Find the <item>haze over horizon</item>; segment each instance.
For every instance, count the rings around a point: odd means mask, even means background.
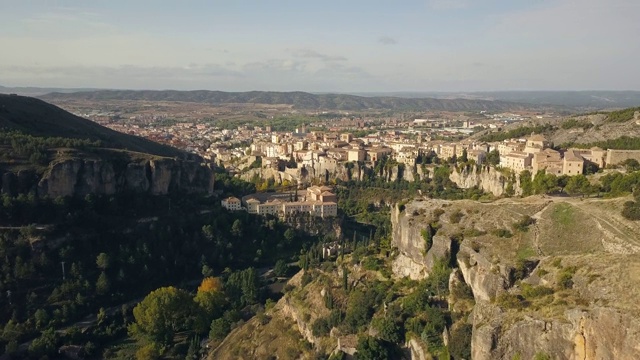
[[[640,56],[640,44],[635,38],[640,32],[640,22],[636,19],[640,4],[633,0],[543,0],[538,2],[489,0],[427,0],[398,3],[382,1],[319,2],[279,1],[192,1],[188,6],[168,1],[113,1],[101,4],[76,1],[47,1],[11,2],[2,0],[3,11],[0,15],[0,85],[81,88],[154,89],[246,91],[253,90],[328,92],[463,91],[524,90],[640,90],[640,76],[636,64]]]

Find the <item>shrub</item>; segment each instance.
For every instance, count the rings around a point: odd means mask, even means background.
[[[441,215],[445,213],[445,212],[442,208],[438,208],[434,210],[433,214],[435,218],[439,218]]]
[[[460,210],[456,210],[456,211],[450,214],[449,219],[451,223],[455,224],[459,223],[464,216],[464,215]]]
[[[549,295],[554,293],[553,289],[543,286],[533,286],[522,282],[521,287],[522,291],[522,295],[526,298],[530,299],[531,298],[535,298],[544,296]]]
[[[425,253],[428,252],[432,245],[433,230],[431,226],[429,225],[428,224],[426,228],[421,230],[421,237],[422,235],[424,242],[425,240],[425,245],[424,250],[425,248]]]
[[[501,307],[509,309],[522,309],[528,305],[527,301],[520,295],[512,294],[506,292],[499,294],[496,300],[496,304]]]
[[[577,269],[576,267],[568,267],[563,269],[559,274],[558,272],[557,280],[558,286],[562,289],[568,289],[572,288],[574,283],[573,280],[573,275],[576,273]]]
[[[310,283],[313,279],[310,273],[311,272],[305,271],[302,276],[301,279],[301,287],[303,287]]]
[[[458,279],[452,288],[452,293],[456,299],[474,299],[473,294],[471,287],[462,280]]]
[[[318,318],[312,325],[312,332],[314,336],[318,336],[319,337],[328,335],[331,329],[329,325],[327,320],[323,318]]]
[[[512,227],[513,227],[514,231],[516,231],[527,232],[530,225],[534,224],[536,220],[529,216],[523,216],[523,217],[520,221],[513,223]]]
[[[510,238],[514,235],[509,230],[505,229],[497,229],[492,231],[492,234],[499,237],[504,238]]]
[[[471,347],[472,325],[464,323],[457,326],[454,325],[451,330],[450,335],[448,346],[449,348],[450,354],[455,360],[462,359],[471,359]]]
[[[482,231],[475,228],[468,228],[470,229],[465,229],[464,233],[464,237],[468,238],[481,236],[486,234],[486,231]]]

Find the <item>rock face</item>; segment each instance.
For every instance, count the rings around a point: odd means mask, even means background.
[[[546,266],[537,269],[553,271],[543,278],[532,267],[521,283],[514,281],[516,272],[513,263],[515,252],[500,252],[490,246],[499,246],[509,240],[493,238],[490,233],[463,239],[456,250],[446,233],[463,231],[463,224],[481,228],[491,222],[482,218],[486,211],[495,211],[495,206],[475,204],[476,208],[468,208],[465,217],[474,218],[453,223],[448,215],[460,210],[459,203],[425,199],[394,207],[391,213],[393,231],[392,245],[398,249],[398,255],[392,266],[394,276],[416,279],[427,278],[436,258],[453,252],[458,266],[449,279],[451,290],[457,281],[464,281],[471,289],[474,299],[473,310],[465,321],[472,325],[471,346],[471,359],[478,360],[500,359],[532,359],[542,355],[565,360],[640,359],[640,319],[634,302],[640,266],[632,255],[616,255],[625,265],[621,267],[614,266],[615,258],[605,259],[589,255],[559,256],[567,268],[572,264],[582,272],[573,278],[574,283],[570,289],[560,289],[555,283],[557,276],[549,258],[528,259],[537,266]],[[527,297],[528,303],[521,308],[515,308],[500,295],[507,293],[512,297],[524,296],[523,283],[542,284],[554,292],[547,303],[534,303],[543,298]],[[425,242],[421,234],[427,222],[437,220],[441,227],[433,238],[433,246],[425,253]],[[415,344],[405,344],[411,358],[420,358],[424,356]],[[449,303],[450,309],[454,310],[461,304]],[[571,296],[580,300],[565,301]],[[450,296],[450,301],[455,301],[455,297]],[[594,280],[602,276],[601,282]],[[517,207],[523,204],[511,204]]]
[[[454,169],[450,176],[450,180],[454,182],[458,187],[466,189],[468,188],[477,187],[496,196],[500,196],[505,193],[510,180],[504,174],[489,166],[477,167],[473,166],[462,170]],[[514,194],[519,196],[522,192],[519,182],[519,174],[515,174],[515,180],[513,183]]]
[[[343,181],[356,180],[363,180],[368,175],[372,175],[374,170],[371,164],[362,164],[350,162],[338,162],[334,159],[326,158],[320,158],[320,160],[314,162],[310,165],[304,165],[294,169],[286,168],[283,172],[272,168],[252,169],[241,175],[241,179],[250,180],[253,176],[258,175],[263,179],[273,178],[276,184],[281,184],[284,180],[301,182],[306,181],[310,182],[314,180],[327,181],[334,179],[339,179]],[[397,164],[382,170],[381,173],[375,175],[388,181],[395,181],[402,179],[412,182],[426,178],[425,171],[420,167],[412,167],[401,164]]]
[[[640,335],[640,322],[630,314],[623,314],[614,309],[597,307],[592,307],[587,310],[573,309],[566,311],[563,319],[544,320],[527,317],[512,324],[505,328],[505,314],[497,306],[484,302],[479,302],[473,310],[473,332],[471,346],[473,360],[496,359],[510,359],[519,356],[523,359],[531,359],[540,353],[548,355],[555,359],[577,360],[606,359],[637,359],[640,349],[637,340]]]
[[[392,265],[392,269],[394,274],[399,277],[403,277],[407,276],[412,279],[421,279],[427,277],[434,265],[436,260],[442,258],[448,258],[451,253],[452,240],[449,237],[436,235],[432,238],[432,246],[426,251],[426,243],[421,232],[427,226],[418,218],[413,216],[413,209],[409,206],[402,210],[396,205],[392,211],[392,246],[397,247],[399,253]]]
[[[174,191],[213,193],[214,180],[212,168],[198,162],[177,160],[168,158],[155,160],[147,160],[122,164],[105,160],[75,158],[51,162],[43,175],[38,176],[33,172],[6,173],[2,174],[1,192],[15,195],[31,191],[35,191],[39,197],[82,196],[89,194],[104,194],[108,195],[126,191],[143,192],[158,195]]]
[[[500,265],[494,265],[479,253],[475,251],[466,245],[462,245],[457,256],[457,263],[465,281],[471,288],[476,301],[489,301],[509,287],[509,274],[510,268]]]

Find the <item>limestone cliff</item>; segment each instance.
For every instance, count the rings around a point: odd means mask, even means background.
[[[130,159],[119,154],[115,159],[107,157],[85,156],[62,157],[51,162],[41,174],[33,170],[14,172],[8,171],[2,174],[2,181],[0,190],[4,193],[15,195],[34,191],[39,197],[82,196],[89,194],[104,194],[108,195],[126,191],[143,192],[157,195],[175,191],[212,193],[214,180],[212,168],[197,161],[178,160],[171,158]]]
[[[241,174],[240,177],[245,180],[249,181],[256,175],[264,179],[273,178],[276,184],[281,184],[284,180],[300,182],[311,182],[315,180],[326,182],[338,179],[342,181],[357,180],[363,180],[368,176],[374,175],[388,181],[395,181],[402,179],[412,182],[426,178],[426,172],[420,167],[414,167],[397,164],[384,169],[379,174],[374,174],[374,165],[369,163],[338,162],[334,159],[321,158],[321,159],[310,164],[301,165],[297,168],[290,169],[286,168],[282,171],[271,168],[261,168],[251,169]]]
[[[424,222],[423,213],[418,212],[411,202],[403,208],[397,205],[392,210],[391,217],[393,235],[392,238],[392,245],[398,249],[398,255],[392,265],[392,269],[395,275],[399,277],[407,276],[412,279],[421,279],[427,277],[434,264],[437,259],[450,256],[452,243],[450,237],[436,235],[433,237],[431,245],[427,251],[427,246],[422,234],[428,224]]]
[[[515,195],[520,195],[522,191],[519,185],[519,175],[515,173],[515,182],[503,173],[490,166],[485,166],[479,167],[472,166],[461,169],[454,168],[454,169],[450,176],[450,180],[454,182],[458,187],[466,189],[468,188],[477,187],[496,196],[502,196],[506,191],[511,180]]]
[[[434,256],[451,253],[455,258],[461,279],[470,287],[475,302],[470,316],[465,321],[472,325],[471,358],[476,360],[501,359],[530,359],[543,355],[556,359],[576,360],[599,359],[640,359],[640,309],[636,300],[640,294],[640,260],[635,253],[612,252],[606,245],[607,231],[593,226],[589,235],[602,240],[599,246],[576,239],[564,238],[551,241],[551,236],[561,234],[574,220],[563,219],[562,225],[556,224],[556,205],[566,209],[570,201],[576,220],[590,225],[588,215],[607,223],[620,223],[617,241],[635,244],[638,224],[624,221],[608,211],[611,201],[593,200],[588,202],[563,198],[558,205],[544,198],[531,197],[526,199],[505,199],[486,204],[469,201],[447,201],[431,199],[421,199],[396,207],[391,214],[393,229],[392,245],[398,249],[393,266],[394,276],[418,279],[428,276]],[[436,222],[438,227],[431,249],[425,253],[425,241],[420,233],[426,225]],[[523,216],[533,216],[536,220],[531,230],[518,232],[509,226]],[[508,228],[515,233],[509,237],[494,235],[496,229]],[[444,240],[457,237],[459,243]],[[560,284],[562,276],[571,281]],[[450,303],[450,309],[460,308]],[[542,251],[536,254],[537,245]]]

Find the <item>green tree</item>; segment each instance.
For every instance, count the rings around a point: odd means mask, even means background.
[[[276,263],[274,267],[274,274],[279,277],[286,276],[289,270],[289,266],[287,264],[283,259],[279,259]]]
[[[356,349],[356,354],[355,358],[358,360],[384,360],[391,359],[392,355],[387,346],[380,340],[370,336],[359,337]]]
[[[232,225],[231,232],[234,236],[239,237],[241,237],[243,232],[243,225],[240,219],[236,219]]]
[[[230,331],[230,323],[224,318],[219,318],[214,320],[211,322],[209,337],[213,339],[220,340],[224,339]]]
[[[589,193],[589,189],[591,186],[588,180],[584,175],[580,174],[575,176],[570,177],[564,189],[569,195],[573,195]]]
[[[111,285],[109,280],[105,272],[103,271],[98,278],[96,282],[96,293],[99,295],[104,295],[108,293]]]
[[[284,232],[284,237],[288,244],[291,244],[293,241],[295,237],[295,232],[293,229],[289,228]]]
[[[40,330],[48,326],[50,318],[46,310],[41,308],[35,311],[34,316],[36,328]]]
[[[533,186],[531,173],[529,170],[525,170],[520,173],[520,186],[522,190],[522,196],[524,197],[529,196],[533,194]]]
[[[468,154],[467,149],[463,149],[462,155],[458,161],[464,163],[466,163],[468,160]]]
[[[103,252],[98,255],[96,260],[96,264],[100,270],[104,271],[109,268],[110,264],[110,256]]]
[[[42,332],[41,336],[33,340],[29,346],[29,354],[31,358],[40,358],[46,355],[54,354],[57,348],[57,343],[58,339],[56,334],[53,328],[50,328]]]
[[[190,295],[186,291],[172,287],[164,287],[153,291],[144,298],[133,310],[135,322],[129,326],[129,331],[132,336],[138,339],[145,340],[149,340],[160,344],[167,345],[171,343],[176,332],[189,329],[193,322],[193,318],[195,305]]]
[[[500,155],[498,150],[496,149],[494,149],[487,154],[486,160],[488,164],[496,166],[499,165],[500,161]]]

